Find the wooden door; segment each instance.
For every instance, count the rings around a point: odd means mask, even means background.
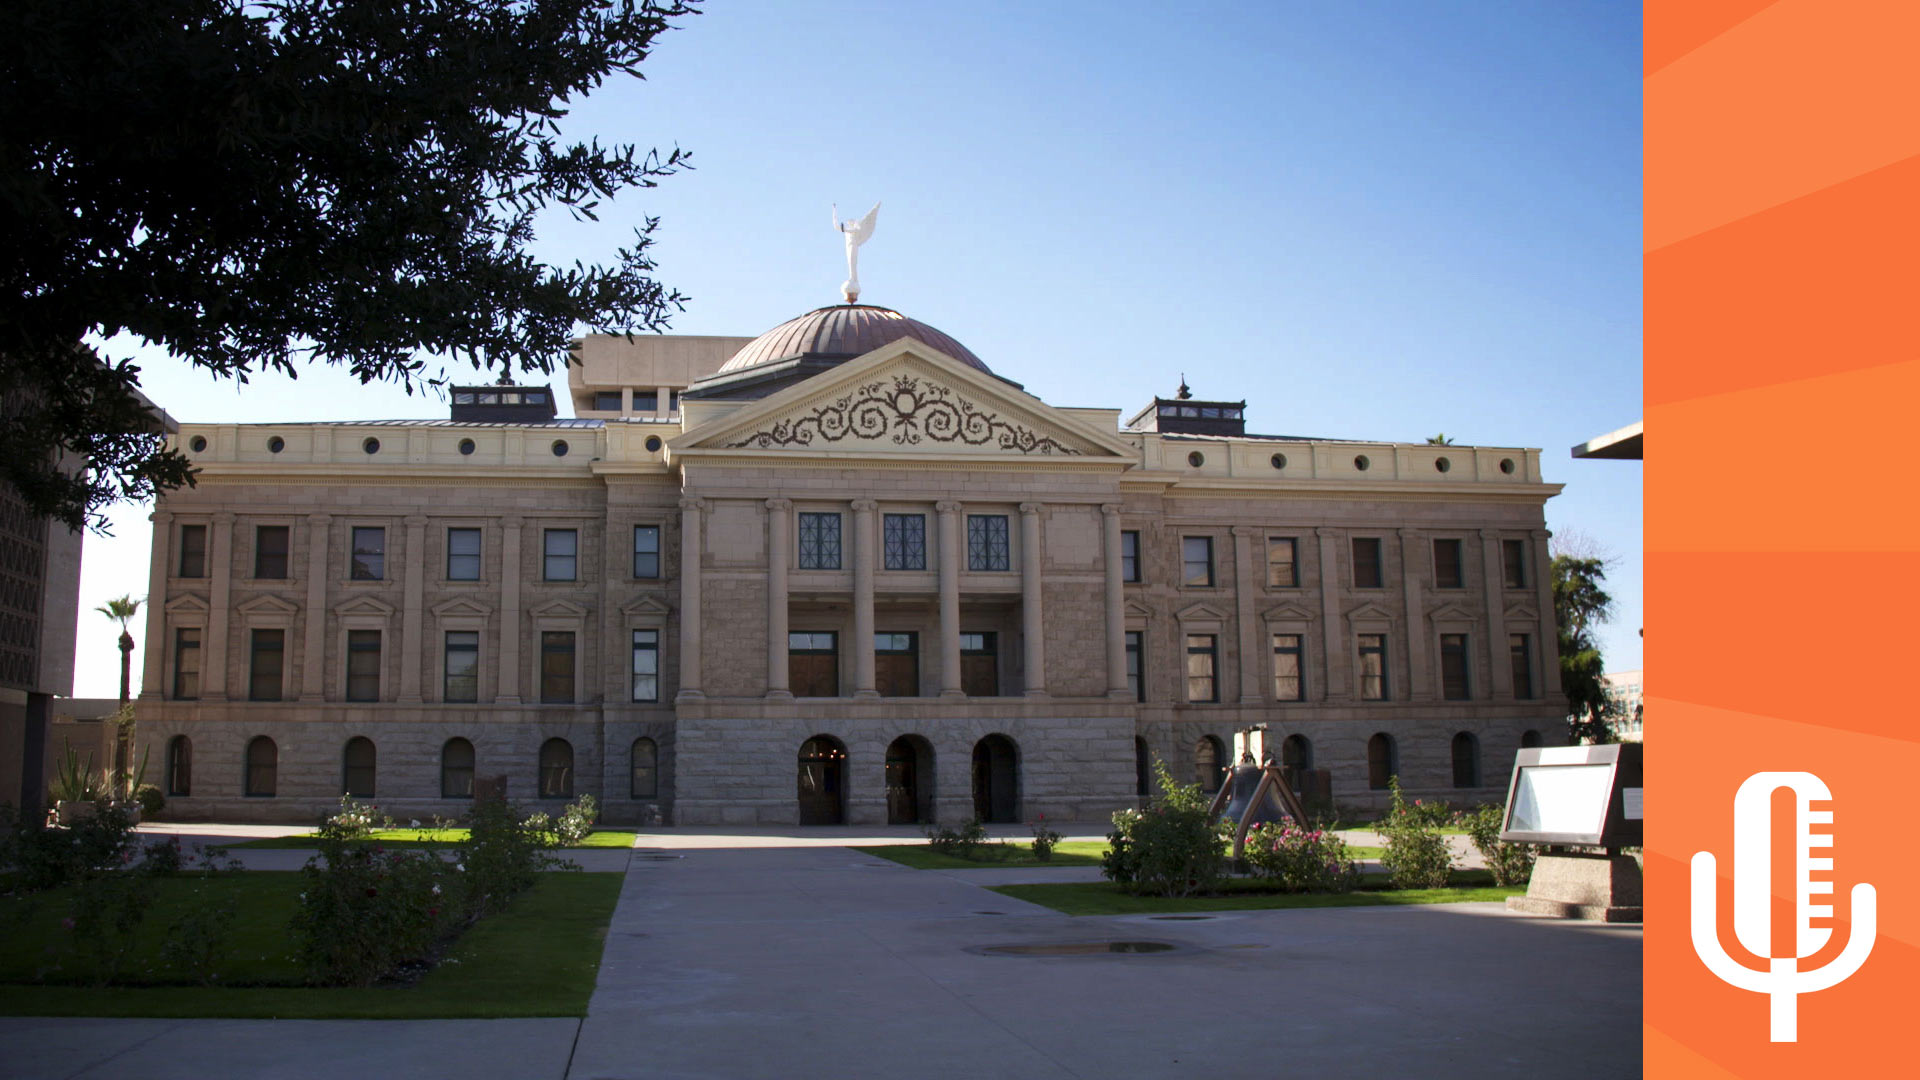
[[[917,635],[913,633],[876,633],[875,665],[876,691],[883,697],[915,697],[920,695],[917,642]]]
[[[992,633],[962,633],[961,673],[962,691],[970,697],[1000,697],[997,657],[996,635]]]

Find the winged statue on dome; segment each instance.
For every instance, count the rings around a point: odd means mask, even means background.
[[[848,304],[856,303],[860,292],[857,271],[858,248],[870,238],[874,230],[880,203],[876,202],[875,206],[862,218],[857,221],[840,219],[837,210],[837,204],[833,204],[832,215],[835,229],[844,234],[849,277],[842,287],[843,300]]]

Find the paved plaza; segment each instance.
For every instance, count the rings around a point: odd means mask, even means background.
[[[1225,913],[1200,919],[1066,916],[986,890],[1006,880],[1085,880],[1085,869],[915,871],[840,845],[904,840],[890,829],[808,830],[797,837],[770,830],[675,829],[647,833],[633,853],[603,853],[627,861],[627,876],[586,1020],[351,1021],[0,1019],[0,1077],[260,1077],[264,1078],[425,1077],[602,1080],[617,1078],[1257,1077],[1588,1078],[1639,1075],[1640,928],[1511,917],[1497,903]],[[992,947],[1097,943],[1147,940],[1173,948],[1146,954],[992,955]]]

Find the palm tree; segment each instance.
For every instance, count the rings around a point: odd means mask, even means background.
[[[1442,432],[1430,437],[1426,440],[1428,445],[1452,445],[1453,441],[1451,437]]]
[[[116,733],[114,757],[114,774],[115,796],[124,800],[133,794],[126,790],[129,747],[131,736],[130,725],[123,721],[130,696],[130,659],[135,643],[129,629],[129,621],[137,614],[142,602],[124,594],[95,609],[98,613],[120,621],[121,629],[118,645],[121,655],[120,702],[120,716],[122,720]]]

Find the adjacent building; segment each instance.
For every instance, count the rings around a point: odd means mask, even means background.
[[[171,814],[237,820],[310,820],[347,792],[404,818],[459,811],[478,777],[506,776],[510,796],[528,801],[594,794],[609,820],[755,824],[1100,818],[1140,798],[1154,757],[1182,777],[1217,785],[1236,729],[1262,722],[1289,764],[1350,807],[1380,806],[1387,780],[1463,802],[1501,797],[1513,750],[1564,732],[1542,506],[1560,487],[1542,481],[1537,450],[1245,434],[1245,401],[1166,397],[1134,413],[1044,403],[940,330],[886,309],[849,303],[812,311],[757,337],[592,337],[580,342],[567,374],[575,419],[560,419],[550,387],[459,387],[448,419],[182,426],[176,439],[201,470],[198,485],[158,504],[139,732],[163,767]]]

